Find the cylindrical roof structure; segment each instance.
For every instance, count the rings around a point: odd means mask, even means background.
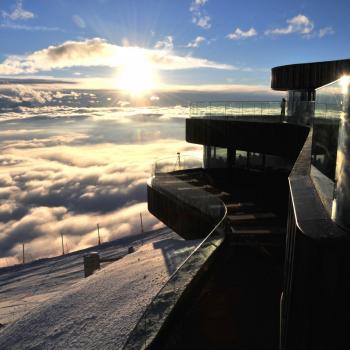
[[[272,68],[271,88],[275,90],[285,91],[290,90],[314,90],[318,88],[338,79],[343,75],[350,75],[350,59],[345,59],[341,60],[329,61],[287,65]]]

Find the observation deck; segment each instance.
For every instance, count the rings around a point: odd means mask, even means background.
[[[186,122],[186,141],[203,145],[203,158],[195,161],[182,155],[157,162],[147,188],[149,211],[186,239],[201,238],[201,242],[157,295],[135,328],[124,349],[174,349],[183,348],[258,349],[263,344],[264,348],[285,350],[304,349],[334,349],[349,344],[347,328],[349,321],[349,276],[350,184],[349,165],[350,143],[349,133],[350,59],[289,65],[272,68],[271,88],[289,92],[284,111],[279,101],[233,101],[201,102],[190,105],[190,115]]]

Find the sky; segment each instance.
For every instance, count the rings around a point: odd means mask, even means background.
[[[84,87],[95,88],[115,88],[134,91],[137,77],[141,90],[160,89],[180,89],[186,86],[190,89],[211,89],[213,85],[225,87],[237,85],[269,86],[270,81],[270,70],[272,66],[302,62],[348,58],[350,54],[347,42],[350,24],[348,20],[350,5],[349,1],[301,1],[253,0],[244,2],[219,0],[75,0],[0,0],[0,76],[6,77],[27,76],[50,77],[78,82]]]

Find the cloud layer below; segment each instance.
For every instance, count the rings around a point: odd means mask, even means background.
[[[157,227],[161,224],[147,212],[146,202],[146,181],[150,174],[151,164],[158,157],[175,155],[177,151],[184,152],[197,152],[200,147],[184,143],[184,119],[180,117],[185,113],[183,107],[169,108],[87,108],[63,106],[59,109],[53,106],[37,104],[33,106],[21,107],[21,111],[0,112],[0,257],[0,265],[6,265],[6,260],[14,262],[21,253],[21,243],[25,244],[28,259],[55,255],[60,253],[60,232],[64,234],[68,250],[79,249],[96,244],[96,224],[100,223],[102,240],[106,241],[119,237],[140,232],[139,213],[142,212],[145,229]],[[50,97],[38,95],[37,99]]]

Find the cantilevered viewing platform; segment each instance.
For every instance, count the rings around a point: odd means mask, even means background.
[[[191,105],[189,116],[186,120],[186,142],[203,145],[203,157],[195,159],[178,153],[176,157],[156,162],[147,187],[149,211],[185,239],[201,239],[200,244],[173,275],[148,307],[134,331],[138,342],[136,348],[131,335],[124,349],[168,349],[191,348],[254,350],[262,348],[280,350],[312,349],[327,350],[349,347],[347,327],[350,321],[349,284],[350,214],[350,60],[335,61],[290,65],[273,68],[271,85],[274,90],[287,91],[287,101],[234,101],[200,102]]]

